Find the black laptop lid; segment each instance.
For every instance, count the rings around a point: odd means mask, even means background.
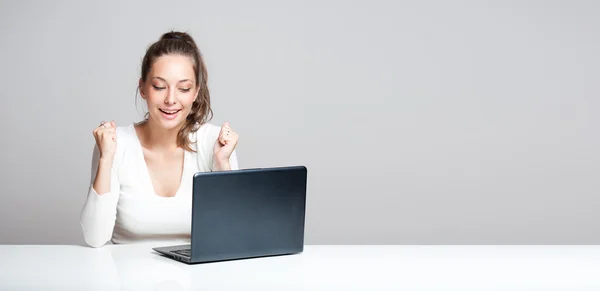
[[[304,239],[307,169],[303,166],[282,167],[213,172],[200,172],[195,174],[193,184],[192,242],[191,261],[213,261],[296,253],[303,251]]]

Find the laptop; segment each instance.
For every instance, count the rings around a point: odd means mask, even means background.
[[[307,170],[305,166],[288,166],[284,167],[261,168],[211,172],[197,172],[193,178],[193,186],[191,236],[190,244],[158,247],[151,249],[170,258],[190,264],[295,254],[303,252],[304,246],[305,213],[306,201]]]

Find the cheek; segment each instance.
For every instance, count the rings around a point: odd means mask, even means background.
[[[152,90],[147,93],[146,94],[146,98],[145,98],[148,104],[156,104],[163,103],[165,98],[165,97],[163,93]]]
[[[188,108],[191,108],[194,102],[195,96],[192,94],[187,94],[184,96],[180,99],[183,105]]]

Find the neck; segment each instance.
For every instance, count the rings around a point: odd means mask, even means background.
[[[182,126],[182,125],[176,127],[172,129],[167,129],[163,128],[151,119],[144,122],[141,128],[144,134],[145,147],[152,150],[166,151],[170,151],[178,149],[177,140],[177,135]]]

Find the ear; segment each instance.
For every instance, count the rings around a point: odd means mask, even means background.
[[[141,95],[143,99],[146,99],[145,94],[144,90],[143,92],[144,84],[143,80],[141,77],[139,80],[138,87],[140,91],[140,95]]]

